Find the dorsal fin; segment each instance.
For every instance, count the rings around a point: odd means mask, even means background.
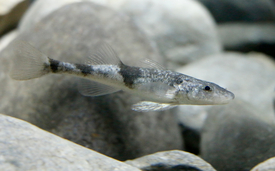
[[[104,65],[108,64],[113,65],[117,65],[121,64],[121,62],[116,53],[110,45],[105,42],[101,42],[95,47],[96,51],[93,55],[89,56],[87,61],[86,64],[95,65]]]
[[[149,68],[153,69],[166,70],[166,68],[157,62],[153,60],[146,58],[142,59],[139,61],[140,66],[141,65],[140,67]]]

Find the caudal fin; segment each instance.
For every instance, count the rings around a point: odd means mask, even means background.
[[[12,69],[10,74],[11,78],[15,79],[16,80],[27,80],[40,77],[50,72],[50,70],[49,65],[50,67],[49,59],[46,55],[41,52],[26,42],[22,41],[17,41],[12,43],[13,53],[12,62],[13,64]]]

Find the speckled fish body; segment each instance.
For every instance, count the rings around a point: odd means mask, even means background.
[[[148,65],[149,68],[135,67],[126,65],[121,62],[111,47],[106,44],[100,47],[96,53],[88,59],[86,64],[74,64],[60,61],[49,58],[30,45],[24,42],[20,42],[15,45],[20,51],[20,53],[14,53],[21,58],[17,62],[11,75],[12,78],[19,80],[25,80],[40,77],[43,75],[50,73],[61,74],[67,74],[85,78],[87,80],[92,80],[90,81],[83,81],[80,85],[80,91],[83,95],[94,96],[104,95],[118,91],[123,90],[135,95],[142,97],[146,100],[133,105],[133,110],[140,111],[157,111],[169,109],[178,105],[188,104],[189,105],[209,105],[226,104],[234,98],[234,94],[227,90],[213,83],[197,79],[180,73],[161,69],[155,66],[157,65]]]

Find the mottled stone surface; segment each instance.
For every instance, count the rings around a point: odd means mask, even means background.
[[[53,170],[66,171],[85,170],[112,171],[116,170],[123,171],[138,171],[139,169],[126,164],[76,144],[40,129],[37,127],[24,121],[11,117],[0,114],[0,161],[0,170],[12,171],[25,170]]]
[[[49,75],[39,78],[27,81],[16,81],[11,79],[8,74],[11,65],[12,47],[10,45],[0,53],[0,112],[26,120],[42,128],[50,131],[72,141],[112,157],[123,160],[137,157],[162,150],[180,149],[182,146],[182,142],[176,120],[173,114],[169,111],[158,113],[138,113],[131,110],[131,105],[142,99],[135,97],[123,92],[119,92],[105,96],[93,97],[85,97],[80,94],[77,89],[77,83],[79,80],[73,77],[62,75]],[[127,16],[121,15],[107,8],[86,2],[84,3],[78,3],[63,7],[48,16],[26,31],[21,31],[18,38],[28,42],[50,57],[58,60],[74,62],[83,62],[84,59],[94,53],[94,47],[98,42],[103,40],[113,47],[122,61],[128,64],[133,64],[145,57],[159,61],[161,64],[162,59],[158,54],[150,45],[145,36],[135,27]]]
[[[265,118],[260,116],[264,114],[252,105],[236,99],[230,105],[213,107],[210,111],[203,128],[201,142],[201,157],[218,170],[230,171],[235,170],[249,170],[259,163],[275,155],[275,123],[268,123]]]
[[[141,157],[133,160],[127,160],[126,163],[128,164],[146,171],[160,171],[164,170],[167,171],[186,171],[190,170],[195,171],[215,171],[215,169],[209,164],[197,156],[187,152],[176,150],[172,150],[174,151],[168,151],[160,152]]]
[[[275,157],[273,157],[269,159],[260,163],[256,166],[251,169],[251,171],[274,171],[275,169]]]
[[[209,13],[202,5],[195,1],[189,0],[182,1],[182,0],[163,1],[155,0],[123,0],[117,1],[95,0],[89,0],[99,4],[107,6],[121,13],[123,13],[131,17],[135,23],[148,37],[156,46],[160,52],[168,62],[166,64],[168,68],[173,69],[187,63],[203,58],[208,55],[221,52],[221,45],[218,39],[215,24]],[[20,25],[20,30],[26,30],[42,18],[48,15],[52,11],[57,9],[67,4],[79,1],[77,0],[60,0],[57,2],[54,0],[42,1],[44,0],[38,0],[27,13]]]

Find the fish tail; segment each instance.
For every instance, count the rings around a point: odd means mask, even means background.
[[[44,54],[26,42],[20,41],[16,41],[10,46],[14,49],[13,52],[14,61],[11,72],[10,73],[11,78],[15,79],[16,80],[27,80],[37,78],[49,73],[50,73],[50,59]]]

